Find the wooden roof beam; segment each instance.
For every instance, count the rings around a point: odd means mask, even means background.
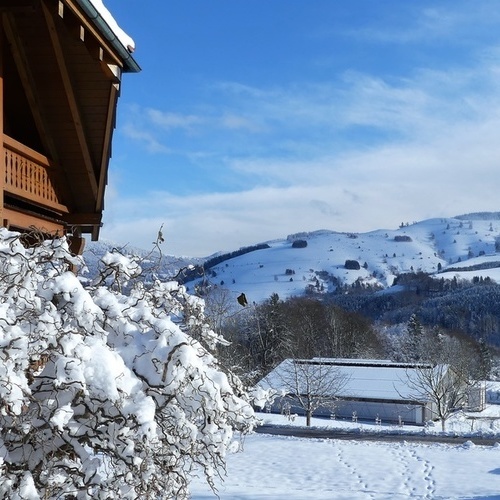
[[[102,213],[73,213],[71,214],[65,214],[62,216],[64,220],[68,225],[79,226],[101,226],[102,222]]]
[[[111,84],[109,96],[106,122],[105,135],[102,153],[100,173],[98,188],[98,194],[96,204],[96,212],[101,212],[104,208],[104,194],[108,176],[108,171],[109,159],[111,156],[111,149],[112,135],[115,123],[116,102],[119,94],[119,84]],[[97,242],[101,225],[98,226],[94,226],[92,230],[92,240]]]
[[[116,103],[118,96],[118,92],[119,90],[118,85],[112,84],[110,88],[108,103],[104,142],[101,159],[101,164],[99,181],[98,186],[98,193],[96,207],[96,211],[102,211],[104,207],[104,193],[107,182],[107,174],[109,162],[109,158],[111,157],[111,146],[113,130],[114,131]]]
[[[67,5],[77,20],[79,24],[83,26],[86,30],[90,32],[92,36],[103,50],[106,57],[111,62],[123,68],[123,62],[115,53],[110,44],[88,20],[81,12],[81,10],[74,0],[59,0],[59,11],[64,13],[61,17],[66,16],[64,6]]]
[[[59,0],[59,4],[58,13],[60,18],[64,20],[69,32],[77,39],[84,43],[87,50],[94,60],[98,62],[104,75],[110,80],[117,83],[121,80],[121,67],[117,65],[116,58],[112,57],[108,50],[101,44],[99,39],[95,35],[95,31],[90,29],[88,25],[84,25],[81,18],[74,13],[66,9],[62,0]],[[113,69],[115,65],[117,69]]]
[[[53,48],[62,80],[77,135],[85,166],[89,183],[94,197],[97,198],[98,186],[89,146],[83,124],[82,116],[79,107],[77,99],[75,95],[68,68],[66,63],[62,46],[57,30],[53,16],[44,1],[42,1],[42,7],[44,15],[48,28]]]
[[[77,234],[81,232],[90,233],[92,241],[97,241],[102,223],[102,213],[75,213],[71,214],[65,214],[64,219],[67,225],[72,232]]]

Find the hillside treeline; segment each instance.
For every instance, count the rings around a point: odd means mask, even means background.
[[[178,278],[180,282],[184,284],[202,277],[205,277],[210,269],[228,260],[259,250],[270,248],[268,244],[263,243],[251,246],[244,247],[232,252],[216,255],[208,259],[201,265],[197,265],[188,270],[185,270],[182,275]]]
[[[235,309],[235,302],[229,291],[218,288],[205,297],[207,305],[206,311],[212,327],[231,343],[219,352],[219,359],[228,367],[253,383],[265,375],[286,358],[309,359],[314,357],[337,358],[373,358],[412,362],[444,362],[463,367],[474,376],[487,377],[491,368],[486,360],[489,355],[489,349],[483,341],[477,341],[466,335],[442,328],[424,326],[419,317],[415,313],[402,322],[390,325],[373,321],[356,312],[348,311],[336,304],[309,297],[292,298],[282,302],[276,293],[263,303]]]

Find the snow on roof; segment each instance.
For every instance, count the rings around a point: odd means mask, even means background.
[[[337,377],[342,379],[341,388],[333,396],[350,399],[355,398],[383,400],[404,400],[427,399],[417,396],[416,381],[420,370],[432,370],[431,365],[419,365],[408,363],[393,363],[387,360],[324,359],[317,358],[310,360],[295,360],[295,364],[300,368],[295,369],[294,360],[290,359],[284,360],[258,384],[265,389],[270,388],[287,393],[294,392],[291,379],[307,377],[305,370],[316,379],[323,377],[327,379]],[[299,391],[304,392],[305,381],[299,381]],[[331,387],[336,387],[331,382]]]
[[[128,52],[133,52],[135,49],[135,43],[133,39],[122,30],[108,9],[104,5],[102,0],[89,0],[90,2],[98,12],[99,14],[108,25],[122,45],[130,51]]]

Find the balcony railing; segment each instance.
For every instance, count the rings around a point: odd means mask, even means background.
[[[61,203],[54,185],[53,180],[55,177],[54,167],[48,158],[13,139],[4,135],[4,158],[5,167],[4,188],[5,192],[30,202],[56,211],[60,213],[68,213],[67,207]]]

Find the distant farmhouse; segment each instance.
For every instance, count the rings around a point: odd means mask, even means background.
[[[82,234],[87,233],[96,241],[101,226],[105,190],[118,97],[123,73],[141,71],[132,56],[133,42],[117,25],[100,0],[0,0],[0,226],[23,232],[35,228],[46,237],[68,235],[74,253],[81,253],[83,246]]]
[[[270,408],[271,412],[280,413],[287,411],[297,414],[305,414],[304,405],[299,402],[309,391],[311,399],[317,398],[318,406],[313,415],[349,419],[354,418],[362,420],[393,422],[401,422],[420,425],[430,420],[436,419],[436,404],[421,389],[423,377],[433,376],[437,368],[430,365],[406,363],[397,363],[385,360],[313,358],[309,360],[301,359],[297,360],[287,359],[280,364],[258,384],[265,389],[273,388],[278,394]],[[464,408],[473,411],[483,410],[485,403],[485,394],[484,385],[479,385],[472,388],[463,388],[466,393]],[[441,366],[439,376],[444,378],[453,377],[452,372],[446,367]]]

